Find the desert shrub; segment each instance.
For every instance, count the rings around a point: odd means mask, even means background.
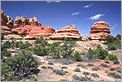
[[[121,69],[120,69],[116,71],[119,73],[121,73]]]
[[[116,61],[115,59],[114,64],[119,64],[120,63],[117,59]]]
[[[89,75],[91,73],[87,72],[84,71],[83,74],[85,75]]]
[[[26,42],[19,41],[21,42],[16,42],[15,44],[17,48],[24,49],[30,49],[28,48],[32,45],[30,43]]]
[[[88,66],[94,66],[94,64],[88,64]]]
[[[80,53],[78,52],[74,52],[73,57],[74,60],[77,61],[82,61],[82,57]]]
[[[33,49],[33,53],[39,56],[49,55],[48,54],[49,48],[47,46],[43,47],[39,45],[35,45]]]
[[[11,55],[11,53],[7,51],[6,47],[5,50],[4,48],[1,52],[1,59],[2,61],[8,57],[12,56]]]
[[[102,63],[101,66],[105,67],[109,67],[108,66],[106,63]]]
[[[29,51],[25,50],[23,51],[22,52],[22,53],[17,54],[13,56],[9,57],[5,60],[6,61],[2,63],[1,66],[2,67],[1,70],[1,74],[3,78],[2,80],[7,81],[17,81],[21,80],[26,77],[31,78],[29,76],[32,74],[34,74],[36,69],[37,69],[37,66],[38,64]]]
[[[35,42],[34,43],[34,44],[38,44],[44,47],[45,46],[48,44],[47,40],[43,38],[37,38]]]
[[[65,71],[56,69],[54,69],[53,72],[59,75],[65,75]]]
[[[33,75],[35,74],[31,75],[31,79],[34,81],[37,81],[38,80],[37,75]]]
[[[81,67],[83,65],[81,64],[77,64],[77,67]]]
[[[97,71],[101,69],[98,67],[94,67],[93,66],[92,71]]]
[[[88,57],[90,59],[96,59],[96,58],[100,59],[104,59],[108,56],[108,52],[106,50],[102,49],[102,48],[99,44],[96,49],[97,50],[93,50],[90,48],[89,47],[88,54],[89,52]]]
[[[53,67],[49,66],[46,67],[49,69],[53,69]]]
[[[51,55],[54,55],[54,57],[59,58],[63,57],[61,58],[67,58],[71,56],[71,54],[73,51],[72,47],[74,46],[74,42],[70,41],[63,41],[61,42],[56,42],[52,44],[50,44],[50,50],[49,51]]]
[[[117,79],[121,79],[121,75],[120,74],[116,74],[118,73],[114,71],[110,71],[106,74],[109,74],[107,75],[113,77]]]
[[[12,47],[11,42],[7,41],[4,43],[3,44],[2,48],[11,48]]]
[[[60,68],[64,69],[67,69],[67,66],[63,66]]]
[[[94,59],[95,57],[95,50],[93,50],[90,48],[89,47],[88,54],[88,58],[90,59]]]
[[[120,39],[117,38],[112,36],[107,36],[105,40],[104,44],[108,45],[108,49],[111,50],[121,49],[121,43]]]
[[[77,72],[81,72],[80,68],[75,68],[74,71]]]
[[[52,44],[50,44],[49,53],[50,54],[57,58],[60,58],[61,56],[59,51],[60,49],[60,42],[56,42]]]
[[[97,57],[100,59],[104,59],[108,56],[108,52],[106,50],[102,49],[103,48],[99,45],[98,44],[96,51]]]
[[[84,77],[80,76],[80,77],[76,75],[73,75],[72,78],[74,81],[92,81],[94,80],[86,76]]]
[[[95,77],[99,77],[100,76],[96,73],[92,73],[91,75]]]
[[[112,61],[117,61],[118,59],[116,55],[110,54],[109,53],[108,58]]]
[[[111,50],[116,50],[117,49],[117,45],[115,44],[110,45],[112,44],[108,45],[108,49]]]

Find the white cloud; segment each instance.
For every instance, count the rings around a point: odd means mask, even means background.
[[[103,14],[99,14],[92,16],[89,18],[88,19],[92,20],[96,20],[101,19],[99,18],[105,15]]]
[[[77,15],[80,13],[78,12],[74,12],[76,13],[72,13],[72,16]]]
[[[61,1],[47,1],[47,3],[53,3],[51,2],[59,3]]]
[[[118,25],[116,24],[114,26],[113,24],[113,28],[112,26],[111,29],[115,29]]]
[[[82,8],[88,8],[93,6],[93,4],[89,4],[87,5],[86,5]]]

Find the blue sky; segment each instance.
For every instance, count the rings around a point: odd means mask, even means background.
[[[40,23],[44,25],[52,26],[56,30],[67,25],[73,24],[74,25],[75,25],[81,34],[81,35],[86,36],[90,33],[90,28],[92,24],[96,21],[100,20],[104,20],[109,23],[110,31],[111,29],[111,34],[115,36],[117,34],[121,32],[121,2],[119,1],[110,1],[106,2],[102,1],[66,1],[59,1],[53,2],[55,1],[50,2],[42,1],[22,1],[4,1],[2,2],[1,3],[1,9],[4,10],[5,14],[14,18],[17,16],[26,16],[30,18],[36,16],[39,20]]]

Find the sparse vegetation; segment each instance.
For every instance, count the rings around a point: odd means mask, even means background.
[[[115,71],[109,71],[107,72],[108,76],[109,76],[113,77],[117,79],[121,79],[121,74],[119,74]]]
[[[92,81],[94,80],[86,76],[84,77],[80,76],[80,77],[76,75],[73,75],[72,77],[73,81]]]

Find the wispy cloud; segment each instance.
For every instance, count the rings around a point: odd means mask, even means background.
[[[103,14],[97,14],[93,16],[92,16],[89,18],[88,19],[92,20],[96,20],[101,19],[99,18],[105,15]]]
[[[72,13],[72,16],[77,15],[80,13],[78,12],[74,12],[76,13]]]
[[[88,8],[93,6],[93,4],[90,4],[83,6],[83,8]]]
[[[51,2],[59,3],[61,1],[47,1],[47,3],[53,3]]]
[[[116,24],[112,26],[111,29],[115,29],[118,25]]]

